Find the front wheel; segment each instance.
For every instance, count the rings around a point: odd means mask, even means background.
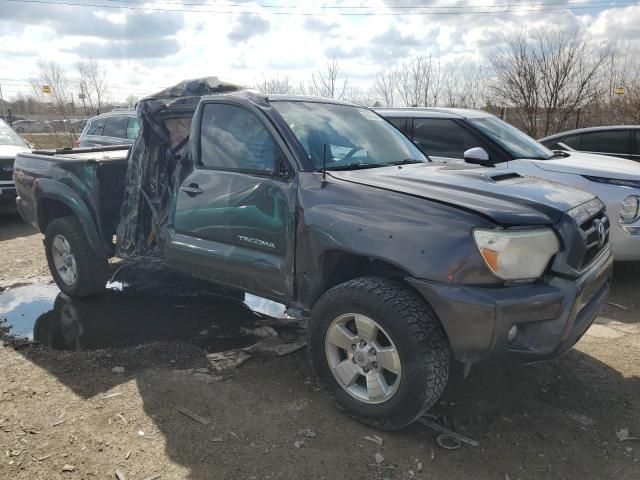
[[[427,303],[416,293],[401,283],[390,279],[375,277],[365,277],[349,281],[333,288],[322,296],[313,309],[308,331],[308,346],[310,358],[316,373],[339,405],[352,416],[366,424],[387,430],[396,430],[413,422],[438,400],[446,385],[449,368],[449,345],[438,319]]]
[[[63,217],[52,220],[46,229],[44,242],[47,260],[50,271],[60,290],[71,297],[78,298],[94,295],[103,291],[108,279],[108,263],[106,257],[99,255],[91,248],[81,225],[76,217]]]

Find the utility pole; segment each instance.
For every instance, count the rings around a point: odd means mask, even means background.
[[[2,104],[2,108],[3,118],[5,121],[7,117],[6,116],[5,104],[2,92],[2,87],[0,83],[0,103]]]

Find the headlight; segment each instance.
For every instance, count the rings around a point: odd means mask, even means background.
[[[600,177],[586,176],[586,175],[582,177],[594,182],[614,185],[621,186],[640,188],[640,181],[636,180],[615,179],[613,178]]]
[[[622,206],[618,220],[620,224],[621,223],[625,224],[632,223],[640,217],[640,197],[634,195],[630,195],[625,198],[622,203]]]
[[[523,230],[499,230],[475,229],[473,233],[475,241],[486,264],[495,275],[504,280],[529,280],[539,278],[543,273],[552,257],[559,251],[560,247],[558,240],[554,232],[548,228],[543,229]]]

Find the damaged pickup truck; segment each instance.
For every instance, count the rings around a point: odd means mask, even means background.
[[[20,153],[14,167],[21,216],[45,234],[44,244],[51,273],[61,290],[73,298],[101,293],[108,278],[108,257],[163,262],[173,269],[285,303],[291,315],[309,316],[308,351],[315,370],[337,402],[348,412],[365,423],[385,429],[398,429],[414,421],[436,402],[447,384],[451,358],[469,365],[493,354],[531,363],[556,357],[570,349],[596,318],[608,294],[612,267],[607,218],[603,204],[590,194],[556,184],[473,165],[433,164],[407,137],[373,111],[349,103],[319,98],[260,95],[211,78],[185,82],[138,102],[137,110],[143,132],[131,150],[117,147]]]

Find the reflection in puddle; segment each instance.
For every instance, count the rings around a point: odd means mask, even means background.
[[[9,329],[9,338],[19,337],[34,341],[54,349],[68,350],[95,349],[130,346],[156,341],[189,340],[210,352],[245,347],[254,343],[258,337],[246,332],[271,322],[269,318],[252,310],[247,304],[256,309],[275,316],[283,316],[283,306],[250,295],[246,304],[215,291],[215,287],[162,270],[152,269],[130,268],[120,274],[117,282],[112,282],[102,295],[85,299],[71,299],[62,293],[53,285],[33,285],[8,289],[0,294],[0,321],[0,328]],[[277,329],[278,322],[272,319]]]

